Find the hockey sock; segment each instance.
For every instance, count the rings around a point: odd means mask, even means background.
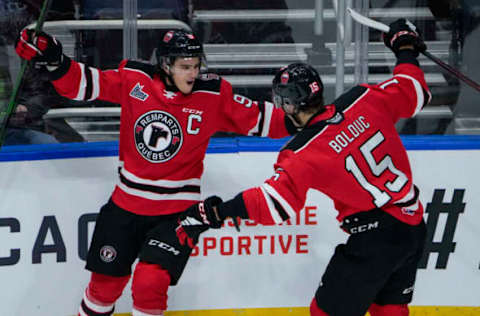
[[[310,316],[328,316],[328,314],[323,311],[319,308],[315,298],[315,296],[312,300],[310,307]]]
[[[167,309],[167,295],[168,287],[170,284],[170,274],[160,266],[156,264],[152,264],[144,262],[139,262],[135,268],[132,284],[133,310],[132,316],[156,316],[163,315],[163,311]]]
[[[108,316],[113,314],[115,301],[119,298],[130,277],[131,276],[116,277],[95,273],[93,272],[88,286],[84,293],[84,296],[79,311],[79,316],[92,316],[103,315]]]
[[[398,304],[384,305],[372,304],[368,310],[371,316],[408,316],[409,314],[409,310],[407,304]]]

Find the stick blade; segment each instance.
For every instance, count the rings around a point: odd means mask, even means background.
[[[347,11],[354,20],[361,24],[381,31],[385,33],[386,33],[390,30],[389,26],[369,18],[362,15],[354,10],[350,8],[347,8]]]

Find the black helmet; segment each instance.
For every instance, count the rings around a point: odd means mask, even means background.
[[[289,114],[295,114],[301,111],[323,105],[323,84],[317,71],[310,65],[302,63],[293,63],[279,70],[273,79],[272,88],[273,101],[276,106],[284,109]]]
[[[157,62],[161,65],[165,63],[168,65],[172,65],[177,57],[199,57],[203,63],[205,57],[202,45],[193,33],[180,29],[178,30],[171,30],[165,33],[156,51]]]

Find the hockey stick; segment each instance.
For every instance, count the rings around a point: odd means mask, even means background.
[[[11,116],[16,106],[19,91],[22,85],[24,75],[29,66],[29,62],[26,60],[22,60],[21,66],[18,74],[6,109],[2,109],[0,113],[0,148],[3,144],[4,140],[8,123]],[[34,31],[36,33],[40,32],[42,29],[51,0],[44,0]]]
[[[434,62],[442,68],[447,71],[454,76],[478,91],[480,91],[480,84],[479,84],[465,75],[457,69],[444,62],[427,51],[423,51],[422,54]],[[389,32],[389,26],[364,16],[354,10],[350,8],[346,8],[348,12],[354,20],[361,24],[381,31],[385,33]]]

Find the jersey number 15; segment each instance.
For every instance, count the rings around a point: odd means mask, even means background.
[[[379,177],[387,170],[388,170],[397,176],[393,181],[388,181],[383,185],[390,192],[399,192],[405,185],[409,181],[406,175],[395,167],[391,158],[389,155],[384,156],[379,162],[376,161],[372,153],[374,149],[381,145],[385,138],[380,131],[375,134],[363,144],[360,147],[361,154],[367,163],[372,173],[375,177]],[[352,174],[360,185],[373,197],[373,202],[376,207],[381,207],[391,200],[391,195],[386,191],[382,190],[369,182],[355,160],[352,155],[348,155],[345,159],[345,169]]]

